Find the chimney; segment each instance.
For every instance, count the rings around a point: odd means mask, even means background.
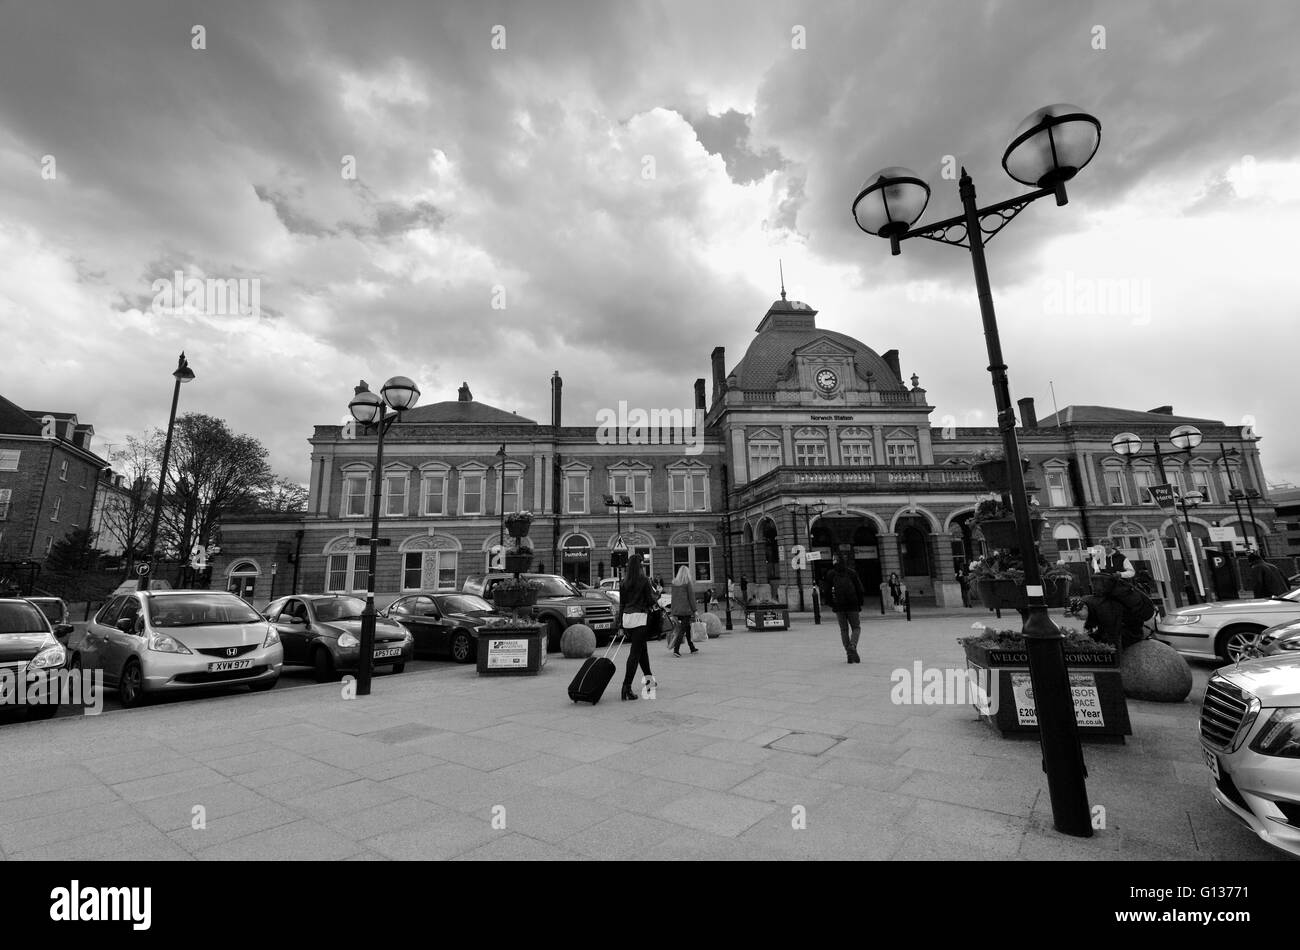
[[[551,423],[553,427],[559,428],[561,424],[562,392],[562,379],[557,371],[553,372],[551,383],[552,395],[552,418]]]
[[[1173,408],[1169,405],[1154,408],[1148,411],[1149,413],[1154,414],[1173,415]]]
[[[706,382],[704,378],[700,378],[695,381],[694,387],[695,399],[695,406],[697,418],[701,422],[707,410],[705,391]]]
[[[900,366],[899,353],[898,349],[892,349],[883,354],[882,358],[897,378],[901,381],[902,379]]]
[[[711,356],[713,384],[712,398],[713,402],[717,402],[726,390],[725,357],[724,347],[718,346],[713,349]]]
[[[1016,401],[1020,411],[1021,423],[1022,428],[1032,429],[1038,427],[1038,422],[1036,414],[1035,405],[1033,397],[1025,397]]]

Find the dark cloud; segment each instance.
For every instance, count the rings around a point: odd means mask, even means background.
[[[785,167],[786,163],[777,148],[769,147],[757,152],[750,147],[750,117],[733,109],[719,115],[708,114],[687,118],[708,153],[722,156],[731,180],[738,184],[749,184]]]

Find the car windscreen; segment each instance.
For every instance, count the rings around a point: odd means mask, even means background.
[[[471,614],[477,612],[490,612],[495,608],[482,598],[474,595],[461,594],[444,597],[439,600],[439,606],[444,613],[452,613]]]
[[[58,600],[48,599],[30,601],[41,610],[52,623],[62,622],[64,618],[64,606],[62,602]]]
[[[147,598],[150,621],[156,627],[201,626],[252,623],[262,622],[263,618],[248,604],[233,594],[215,592],[189,594],[152,598]]]
[[[0,603],[0,635],[40,632],[49,632],[49,625],[44,614],[31,604],[23,602]]]
[[[344,620],[360,619],[365,608],[365,602],[357,598],[341,598],[317,599],[313,603],[317,620],[326,623]]]
[[[538,586],[538,596],[558,596],[562,597],[581,596],[568,583],[561,578],[553,576],[542,576],[534,575],[527,579]]]

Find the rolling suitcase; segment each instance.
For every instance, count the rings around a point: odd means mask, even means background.
[[[616,671],[615,661],[609,658],[609,651],[614,649],[614,656],[617,657],[617,650],[624,638],[620,632],[602,656],[593,656],[586,659],[568,688],[569,698],[574,702],[588,702],[594,705],[599,701]]]

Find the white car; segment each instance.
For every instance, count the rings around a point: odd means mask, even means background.
[[[1233,600],[1190,606],[1171,611],[1156,623],[1157,637],[1185,655],[1231,662],[1254,655],[1260,637],[1268,628],[1300,619],[1300,587],[1280,596],[1247,600]]]
[[[1215,800],[1267,843],[1293,856],[1300,857],[1300,655],[1254,659],[1216,671],[1209,680],[1201,713],[1200,739],[1205,760],[1213,777]]]
[[[610,597],[616,605],[619,601],[621,578],[615,576],[601,579],[599,583],[600,589]],[[671,589],[667,589],[658,597],[658,604],[666,610],[671,609]]]

